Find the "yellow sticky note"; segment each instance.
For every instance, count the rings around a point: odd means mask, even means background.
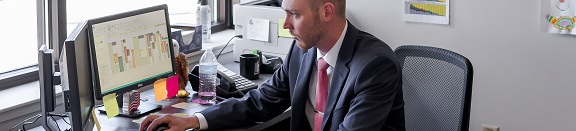
[[[165,78],[158,80],[154,82],[154,90],[157,103],[158,102],[167,98],[166,81],[168,80]]]
[[[175,113],[171,115],[177,116],[184,117],[190,116],[188,115],[190,114],[183,113]]]
[[[98,131],[102,130],[101,129],[101,127],[97,117],[94,110],[96,109],[92,109],[92,113],[90,114],[92,114],[92,118],[94,122],[94,123],[96,126]]]
[[[113,94],[109,94],[103,97],[103,102],[105,107],[106,113],[109,119],[110,118],[116,116],[119,114],[119,109],[118,104],[116,98],[116,93],[111,93]]]
[[[294,37],[290,34],[288,29],[284,29],[283,26],[285,22],[285,19],[279,19],[278,22],[278,36],[281,37],[286,37],[291,38]]]

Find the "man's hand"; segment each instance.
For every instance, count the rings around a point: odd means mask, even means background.
[[[194,115],[192,115],[188,117],[184,117],[176,116],[168,114],[169,115],[151,115],[146,117],[142,122],[140,126],[140,131],[151,131],[157,126],[164,123],[168,125],[169,129],[166,131],[183,131],[187,129],[194,128],[199,128],[199,123],[198,118]]]

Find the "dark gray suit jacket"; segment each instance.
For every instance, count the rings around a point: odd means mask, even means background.
[[[359,30],[349,22],[348,28],[342,44],[330,83],[322,129],[326,131],[341,130],[405,130],[401,72],[398,59],[389,46],[382,41],[368,33]],[[278,69],[271,78],[264,83],[257,89],[251,91],[244,97],[240,99],[228,99],[216,105],[201,112],[205,117],[208,123],[209,129],[219,129],[251,124],[255,122],[269,120],[285,111],[288,107],[292,106],[291,131],[302,131],[311,130],[305,112],[305,108],[308,97],[309,80],[316,58],[316,48],[302,50],[293,43],[282,68]]]

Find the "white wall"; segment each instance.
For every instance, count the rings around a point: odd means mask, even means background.
[[[401,20],[401,14],[403,9],[402,0],[348,0],[347,7],[347,17],[357,27],[373,34],[387,43],[393,48],[408,44],[426,45],[444,48],[457,52],[469,58],[474,68],[474,75],[470,124],[471,131],[481,131],[481,124],[490,124],[498,126],[505,131],[538,131],[542,130],[559,131],[576,130],[576,36],[569,36],[546,33],[539,31],[541,0],[451,0],[451,25],[440,25],[416,23],[406,23]]]

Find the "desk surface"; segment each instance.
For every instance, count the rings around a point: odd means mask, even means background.
[[[191,97],[185,98],[174,98],[163,100],[159,102],[156,102],[154,97],[153,90],[148,90],[141,93],[141,99],[143,100],[140,105],[161,105],[163,106],[161,110],[153,113],[163,114],[167,114],[182,113],[191,115],[195,113],[203,110],[211,106],[209,105],[199,105],[186,109],[176,108],[171,106],[183,102],[187,102],[192,103],[191,101],[197,98],[189,83],[187,84],[186,90],[192,93]],[[132,118],[119,117],[115,117],[108,119],[105,114],[101,114],[96,111],[97,115],[96,115],[102,127],[102,130],[137,130],[139,127],[141,125],[132,121],[138,120],[142,120],[146,117],[132,119]],[[234,130],[262,130],[266,128],[290,117],[292,111],[288,110],[287,111],[269,121],[238,129],[231,129]],[[239,64],[231,60],[232,53],[222,54],[220,61],[224,66],[230,70],[239,73]],[[252,81],[260,84],[273,75],[269,74],[260,74],[260,78]],[[61,129],[66,129],[70,127],[61,119],[58,119],[58,123]],[[39,131],[44,129],[41,127],[37,127],[30,130],[32,131]]]

